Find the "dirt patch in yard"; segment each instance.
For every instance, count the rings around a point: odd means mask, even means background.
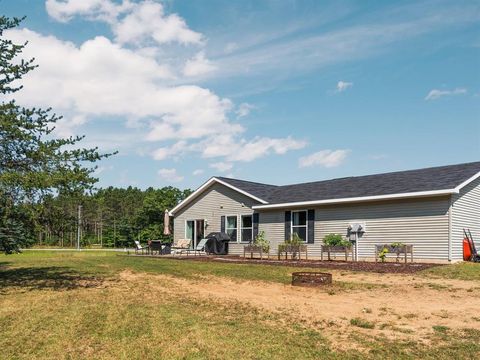
[[[177,295],[203,299],[207,301],[226,303],[239,303],[257,309],[274,313],[286,322],[297,321],[311,327],[322,330],[322,334],[330,339],[334,347],[345,350],[344,346],[353,347],[352,334],[359,332],[369,336],[384,336],[391,339],[413,340],[428,344],[433,335],[438,331],[448,332],[465,328],[480,329],[480,321],[475,317],[480,307],[480,292],[477,283],[456,280],[433,280],[394,274],[358,274],[333,271],[335,284],[322,289],[302,288],[279,284],[256,281],[241,281],[211,276],[200,279],[192,280],[165,275],[137,274],[125,270],[121,275],[121,279],[136,283],[148,280],[148,287],[153,297],[156,292],[173,292]],[[362,285],[373,284],[379,285],[373,289],[368,289]],[[354,283],[353,287],[343,286]]]
[[[276,266],[303,267],[314,268],[335,269],[342,270],[368,272],[381,273],[399,273],[404,274],[413,273],[430,268],[444,265],[441,264],[429,263],[419,263],[385,262],[386,263],[360,261],[356,262],[350,261],[331,261],[309,260],[296,261],[298,260],[252,259],[245,258],[238,256],[225,256],[221,257],[209,256],[195,256],[191,257],[171,257],[177,260],[186,260],[229,263],[248,264],[254,264]]]

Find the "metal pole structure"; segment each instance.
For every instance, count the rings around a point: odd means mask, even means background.
[[[82,205],[78,205],[78,219],[77,236],[77,250],[80,250],[81,230],[81,226],[82,222],[81,215],[82,217]]]

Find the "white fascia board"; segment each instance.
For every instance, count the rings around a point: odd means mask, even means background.
[[[236,191],[257,201],[263,204],[267,204],[269,203],[251,194],[221,180],[215,177],[212,177],[206,182],[186,198],[178,204],[171,210],[169,212],[169,216],[174,216],[175,212],[189,203],[199,195],[207,188],[213,183],[216,182],[221,184]]]
[[[296,207],[315,205],[321,205],[334,204],[358,202],[381,200],[396,199],[409,198],[422,197],[446,195],[450,195],[458,192],[454,189],[446,189],[444,190],[438,190],[418,192],[405,193],[401,193],[385,195],[358,197],[335,199],[319,200],[299,202],[295,202],[274,204],[260,205],[256,205],[252,207],[254,210]]]
[[[455,188],[456,192],[459,193],[461,189],[473,181],[480,177],[480,172],[477,173],[468,179],[463,182]]]

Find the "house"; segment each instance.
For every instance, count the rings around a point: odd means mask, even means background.
[[[480,162],[461,164],[364,176],[351,177],[281,186],[272,185],[222,177],[213,177],[170,211],[174,219],[174,239],[190,238],[196,242],[208,233],[222,231],[231,235],[229,254],[242,254],[244,244],[252,240],[260,231],[264,231],[274,253],[279,244],[296,231],[308,245],[309,256],[320,256],[323,237],[329,233],[338,233],[347,236],[351,227],[360,225],[362,231],[358,233],[357,256],[359,260],[374,258],[374,245],[398,242],[414,245],[415,259],[430,261],[461,261],[463,256],[462,241],[464,228],[469,228],[477,242],[480,237]]]

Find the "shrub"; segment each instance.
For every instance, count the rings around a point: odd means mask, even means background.
[[[254,245],[259,246],[261,247],[263,251],[268,252],[270,248],[270,246],[269,242],[265,237],[265,233],[266,232],[262,231],[255,237],[254,244]]]
[[[294,232],[291,237],[289,241],[286,241],[287,244],[290,245],[296,246],[304,244],[304,240],[295,232]]]
[[[330,246],[338,246],[351,247],[351,245],[350,241],[343,239],[342,235],[338,234],[331,233],[326,235],[325,236],[323,240],[324,244]]]

